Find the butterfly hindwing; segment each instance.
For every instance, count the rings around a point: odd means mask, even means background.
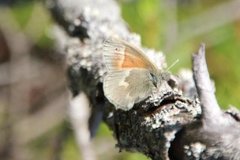
[[[122,108],[120,109],[126,110],[130,109],[134,104],[148,97],[150,94],[152,90],[153,86],[148,77],[148,70],[142,69],[130,69],[132,70],[118,71],[112,71],[108,73],[104,79],[104,87],[103,85],[105,95],[111,103],[112,103],[118,108]]]

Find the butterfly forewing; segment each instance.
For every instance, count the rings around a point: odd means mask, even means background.
[[[156,66],[150,61],[148,57],[144,55],[144,53],[140,50],[130,45],[126,42],[119,40],[111,40],[113,39],[105,41],[104,46],[104,60],[108,69],[111,70],[117,70],[133,68],[141,68],[145,69],[152,70],[156,69]]]

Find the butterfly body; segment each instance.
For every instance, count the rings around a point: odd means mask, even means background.
[[[166,79],[162,75],[162,71],[153,63],[149,59],[143,52],[135,47],[124,41],[120,40],[109,40],[104,43],[104,61],[106,65],[107,69],[107,74],[104,78],[103,87],[105,95],[112,104],[114,104],[117,109],[119,108],[123,110],[128,110],[132,108],[134,104],[139,102],[145,99],[150,96],[152,92],[160,87],[163,79]]]

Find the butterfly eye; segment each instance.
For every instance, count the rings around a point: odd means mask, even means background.
[[[153,83],[154,86],[157,87],[157,77],[152,73],[150,73],[150,78]]]

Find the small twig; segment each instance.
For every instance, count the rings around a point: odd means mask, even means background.
[[[193,55],[193,74],[195,83],[200,100],[202,108],[202,120],[211,121],[215,121],[218,123],[221,116],[222,112],[217,102],[214,92],[215,90],[211,81],[208,70],[205,58],[205,44],[201,44],[201,45],[197,53]]]
[[[90,139],[90,133],[88,129],[88,121],[90,114],[89,102],[87,97],[84,93],[80,93],[80,94],[74,97],[71,101],[69,110],[69,114],[75,135],[80,151],[81,151],[83,160],[94,160],[96,159],[94,150],[93,150]]]

